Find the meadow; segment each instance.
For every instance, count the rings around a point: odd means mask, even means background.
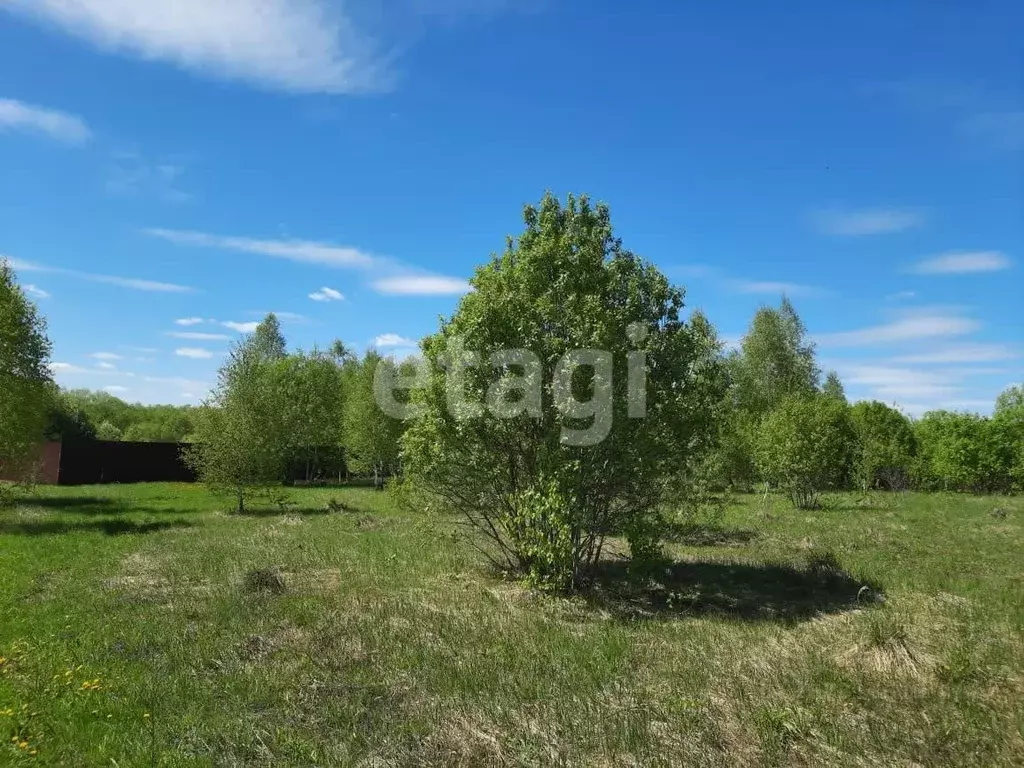
[[[739,496],[716,525],[667,531],[670,562],[646,580],[630,579],[614,547],[588,590],[573,598],[538,597],[491,569],[456,530],[455,519],[415,509],[392,494],[363,489],[294,489],[288,505],[229,515],[231,502],[190,484],[38,489],[0,519],[0,765],[139,766],[671,765],[1006,766],[1024,764],[1024,503],[1020,498],[885,493],[832,495],[821,510],[797,511],[781,499]]]

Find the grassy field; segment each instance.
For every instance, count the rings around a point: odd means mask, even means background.
[[[676,561],[644,589],[617,587],[614,556],[601,583],[583,598],[538,598],[494,574],[456,537],[453,521],[412,511],[369,489],[295,491],[293,509],[229,516],[224,502],[191,485],[45,489],[0,519],[0,764],[128,766],[157,765],[637,765],[1021,765],[1024,761],[1024,503],[1019,499],[931,495],[836,495],[821,512],[798,512],[777,501],[766,516],[758,498],[740,498],[719,529],[680,536],[668,546]],[[344,503],[348,511],[326,512],[331,496]]]

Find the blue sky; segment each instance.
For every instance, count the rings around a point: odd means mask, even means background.
[[[987,411],[998,391],[1024,378],[1021,258],[1024,244],[1024,95],[1019,45],[1024,9],[1011,2],[818,4],[404,0],[342,3],[334,0],[9,0],[0,7],[0,246],[49,319],[57,380],[147,402],[196,402],[206,393],[226,346],[266,311],[280,312],[290,344],[307,348],[338,339],[402,353],[454,308],[472,270],[521,228],[521,209],[546,191],[586,193],[610,204],[618,235],[686,288],[688,305],[703,308],[728,340],[738,340],[757,305],[789,294],[818,342],[822,365],[839,371],[852,398],[879,398],[918,413],[935,406]]]

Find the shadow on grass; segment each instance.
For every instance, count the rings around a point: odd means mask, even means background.
[[[834,559],[827,556],[805,566],[727,562],[674,562],[658,568],[646,579],[631,573],[628,562],[603,562],[592,574],[590,586],[583,596],[594,606],[623,619],[652,619],[699,615],[712,615],[749,621],[794,621],[808,619],[820,614],[842,612],[883,600],[881,585],[855,578],[842,569]]]
[[[759,535],[757,531],[750,529],[728,529],[715,526],[670,524],[667,528],[662,531],[662,538],[669,542],[693,546],[724,546],[744,544],[754,540]]]
[[[325,507],[283,507],[266,507],[248,508],[243,512],[239,512],[232,510],[229,514],[232,516],[257,518],[278,517],[291,515],[300,516],[315,516],[331,514],[333,513]]]
[[[92,516],[143,513],[163,515],[168,514],[201,514],[204,510],[183,508],[180,504],[166,507],[156,506],[149,503],[139,503],[130,498],[115,498],[100,496],[77,495],[73,496],[43,497],[27,496],[19,500],[19,505],[44,509],[74,515]]]
[[[57,521],[23,522],[0,522],[0,536],[7,535],[36,536],[61,535],[72,533],[101,533],[108,536],[114,536],[132,534],[148,534],[174,528],[193,527],[193,523],[183,520],[178,520],[147,522],[137,522],[125,520],[107,520],[84,522],[55,520]]]

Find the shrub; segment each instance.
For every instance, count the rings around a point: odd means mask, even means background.
[[[852,468],[854,483],[864,490],[875,489],[900,490],[908,487],[917,450],[916,440],[910,420],[897,410],[877,401],[861,401],[851,407],[850,414],[856,439]]]
[[[847,404],[836,398],[821,394],[810,396],[791,396],[762,420],[755,442],[755,458],[759,471],[766,481],[786,492],[798,508],[816,507],[818,494],[824,490],[840,486],[847,473],[854,441],[854,435]]]
[[[606,536],[620,533],[628,539],[634,559],[642,560],[656,555],[660,509],[668,497],[672,478],[703,455],[711,441],[723,383],[717,342],[703,320],[681,320],[682,295],[659,271],[622,247],[613,236],[608,208],[571,198],[564,207],[549,194],[538,207],[525,209],[526,230],[517,242],[510,240],[506,252],[478,270],[456,313],[422,344],[430,369],[415,402],[420,412],[403,437],[405,469],[421,487],[488,537],[500,563],[521,571],[532,585],[551,590],[573,589],[583,572],[598,560]],[[567,351],[606,350],[614,364],[609,373],[587,364],[572,367],[567,378],[556,377]],[[646,398],[646,417],[630,416],[628,363],[631,355],[640,357],[641,389]],[[454,381],[464,394],[464,405],[449,406],[449,385]],[[610,407],[582,415],[571,407],[603,402]],[[522,359],[496,358],[503,350],[528,350]],[[476,366],[459,365],[472,355],[480,355]],[[582,432],[598,438],[579,440]]]

